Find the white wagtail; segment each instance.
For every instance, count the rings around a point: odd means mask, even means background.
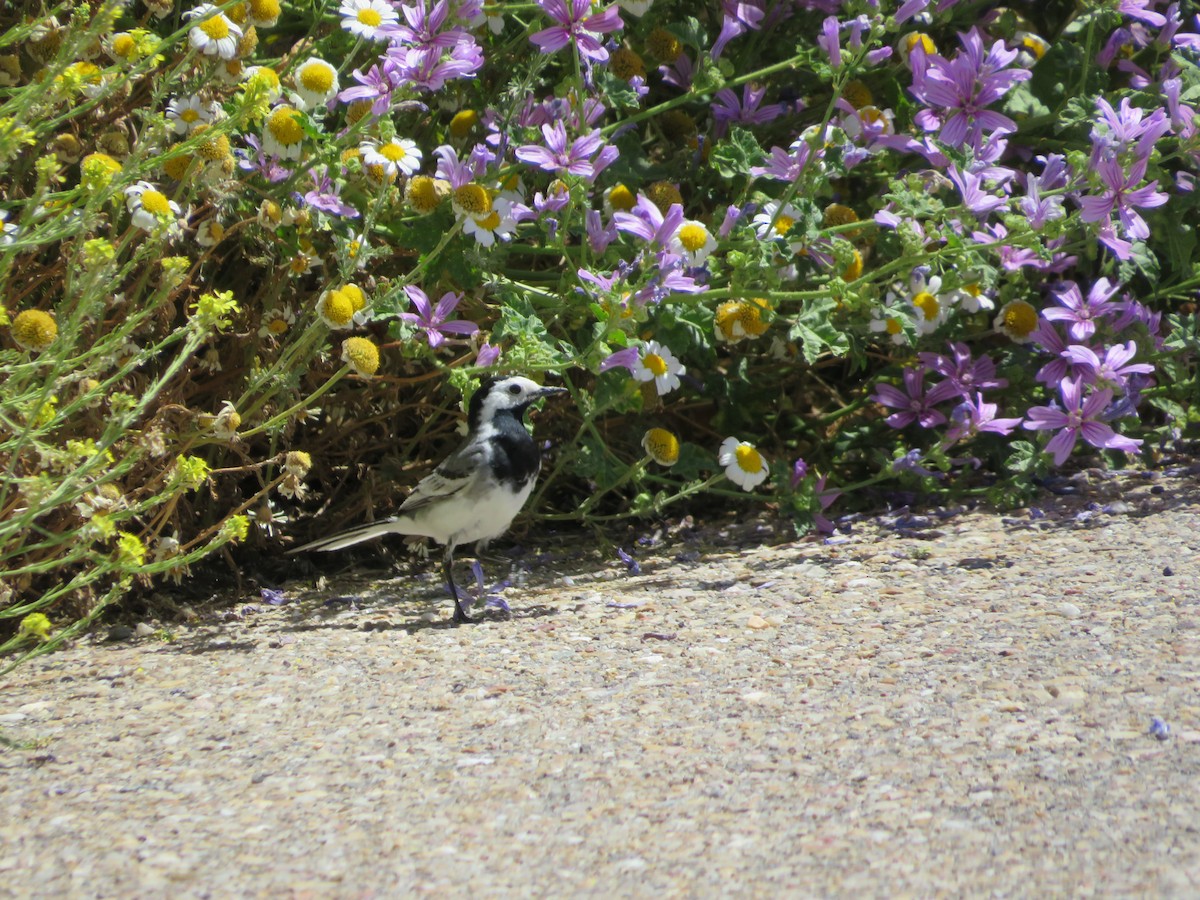
[[[336,550],[389,533],[429,537],[444,545],[443,572],[455,601],[454,623],[471,622],[452,575],[453,557],[457,545],[475,541],[479,549],[504,532],[531,495],[541,464],[541,453],[523,423],[524,411],[539,398],[563,392],[565,388],[540,386],[526,377],[486,378],[469,402],[469,430],[465,443],[419,483],[394,516],[295,547],[290,553]]]

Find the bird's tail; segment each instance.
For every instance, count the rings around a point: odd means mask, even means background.
[[[289,554],[313,551],[333,551],[357,544],[390,533],[407,533],[402,523],[406,521],[398,516],[366,524],[328,536],[289,550]]]

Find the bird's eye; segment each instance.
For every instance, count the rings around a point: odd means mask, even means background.
[[[508,388],[510,395],[517,396],[521,394],[522,390],[521,386],[518,384],[513,384]]]

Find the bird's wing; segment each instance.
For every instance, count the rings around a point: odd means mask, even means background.
[[[487,465],[487,454],[483,445],[467,443],[445,460],[431,473],[420,481],[399,509],[401,515],[414,513],[435,502],[454,495],[465,489]]]

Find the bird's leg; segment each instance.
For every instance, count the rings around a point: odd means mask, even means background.
[[[455,605],[453,620],[456,624],[467,623],[472,621],[461,601],[458,589],[453,578],[452,566],[454,544],[448,544],[444,557],[443,571],[453,597]]]

